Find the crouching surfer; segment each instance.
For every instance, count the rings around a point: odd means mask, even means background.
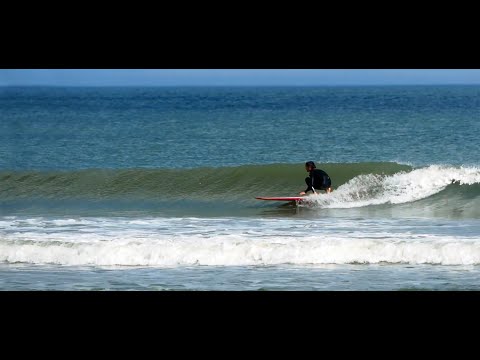
[[[307,161],[305,164],[305,168],[308,173],[309,171],[309,177],[305,178],[305,181],[307,185],[307,189],[304,191],[299,193],[300,196],[306,195],[307,191],[312,191],[315,195],[317,190],[323,190],[327,193],[332,193],[331,180],[328,174],[324,171],[320,169],[317,169],[315,163],[312,161]]]

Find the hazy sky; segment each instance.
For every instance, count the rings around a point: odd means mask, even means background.
[[[316,85],[386,85],[419,84],[480,84],[480,69],[343,69],[271,69],[136,69],[0,69],[0,86],[11,85],[43,85],[66,86],[134,86],[138,85],[155,86],[171,86],[180,85],[193,86],[210,85],[214,86],[283,85],[303,86]]]

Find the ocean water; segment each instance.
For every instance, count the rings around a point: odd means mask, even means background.
[[[480,161],[478,139],[480,132],[480,86],[418,86],[358,87],[116,88],[0,87],[0,290],[480,290]],[[305,189],[303,163],[311,159],[332,178],[333,193],[311,196],[304,205],[256,200],[255,196],[294,196]]]

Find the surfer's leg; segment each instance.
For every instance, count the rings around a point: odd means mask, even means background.
[[[323,180],[324,180],[323,185],[322,183],[322,188],[327,192],[325,193],[330,193],[332,191],[331,184],[331,180],[330,178],[326,176]]]

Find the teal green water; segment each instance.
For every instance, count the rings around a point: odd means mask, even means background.
[[[254,198],[258,196],[289,196],[296,195],[305,188],[303,178],[307,175],[303,169],[303,164],[272,164],[214,168],[180,169],[101,169],[69,171],[41,171],[37,170],[0,171],[0,195],[3,215],[27,215],[140,216],[226,216],[299,215],[299,209],[291,204],[261,202]],[[344,215],[351,212],[389,216],[424,216],[480,219],[480,171],[477,167],[443,166],[414,167],[395,163],[365,163],[343,164],[328,163],[321,167],[333,176],[334,193],[317,197],[313,208],[303,209],[303,214],[312,214],[312,210],[322,210],[322,215],[335,214]]]

